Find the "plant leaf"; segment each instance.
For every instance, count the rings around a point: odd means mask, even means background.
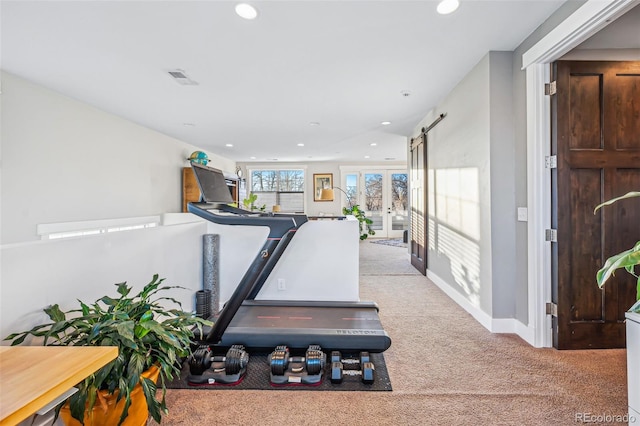
[[[126,297],[129,293],[131,289],[127,284],[126,282],[124,282],[116,284],[117,288],[117,291],[121,296]]]
[[[63,321],[66,319],[65,315],[60,309],[58,304],[55,304],[43,309],[44,311],[49,317],[52,321],[56,322]]]
[[[607,280],[612,276],[617,269],[622,268],[629,268],[633,269],[634,266],[640,264],[640,240],[635,246],[630,249],[613,256],[607,259],[604,266],[596,273],[596,279],[599,287],[602,287]]]
[[[141,378],[140,383],[142,387],[144,395],[146,399],[149,412],[152,417],[157,423],[161,422],[162,411],[161,410],[162,407],[157,400],[155,396],[157,391],[157,387],[155,383],[151,380],[147,378]]]
[[[610,205],[620,200],[621,200],[634,197],[638,197],[640,196],[640,192],[632,191],[624,195],[607,201],[598,205],[594,208],[594,214],[602,207]]]

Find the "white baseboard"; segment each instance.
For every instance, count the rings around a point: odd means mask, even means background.
[[[518,320],[514,318],[493,318],[488,314],[468,301],[464,296],[450,286],[447,282],[431,271],[427,269],[427,277],[449,297],[466,311],[484,327],[492,333],[504,333],[515,334],[534,347],[534,330]]]

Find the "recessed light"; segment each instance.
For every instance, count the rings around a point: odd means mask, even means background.
[[[224,145],[227,147],[233,147],[233,144],[228,143]]]
[[[251,156],[250,158],[251,160],[255,160],[257,158],[255,156]]]
[[[300,147],[304,147],[305,146],[304,143],[298,143],[297,146]]]
[[[380,125],[386,126],[391,124],[391,122],[389,121],[384,121],[380,123],[382,124]]]
[[[318,126],[321,124],[318,122],[310,122],[309,125],[312,126]]]
[[[375,143],[370,143],[370,146],[377,146],[377,143],[373,142]]]
[[[238,15],[243,18],[248,20],[252,20],[256,18],[257,16],[257,10],[252,6],[248,4],[244,3],[239,3],[241,4],[236,5],[235,10]]]
[[[371,157],[369,155],[365,155],[364,157],[365,159],[369,159]]]
[[[188,127],[194,127],[197,125],[194,123],[185,122],[184,124],[183,122],[183,126]]]
[[[438,4],[437,8],[437,12],[444,15],[449,14],[455,11],[459,6],[459,0],[443,0]]]

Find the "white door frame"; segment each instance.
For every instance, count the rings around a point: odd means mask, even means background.
[[[402,238],[404,230],[394,231],[393,228],[393,210],[389,214],[389,210],[392,205],[393,191],[393,182],[392,175],[397,174],[405,174],[407,177],[407,198],[409,195],[409,173],[407,168],[394,168],[385,170],[386,174],[385,178],[387,181],[387,185],[385,197],[386,204],[384,210],[385,218],[387,229],[387,238]],[[407,225],[408,227],[409,219],[409,206],[407,205],[406,215]]]
[[[544,230],[550,227],[551,208],[550,173],[544,168],[545,156],[549,155],[550,147],[550,101],[544,94],[544,83],[549,82],[549,64],[561,57],[636,5],[638,0],[589,0],[522,55],[522,69],[526,70],[527,140],[527,200],[529,216],[527,237],[528,243],[528,332],[526,338],[535,347],[552,347],[552,334],[550,318],[546,314],[546,303],[551,301],[551,270],[550,243],[544,242]]]
[[[408,168],[406,164],[394,164],[390,165],[385,165],[346,166],[340,166],[341,175],[340,180],[342,187],[346,187],[346,174],[358,174],[358,193],[356,202],[362,206],[364,203],[364,174],[369,173],[383,173],[383,186],[386,184],[390,185],[390,179],[389,177],[391,173],[406,173],[408,178]],[[387,207],[390,203],[389,197],[391,196],[390,187],[383,191],[383,208],[381,211],[383,223],[383,229],[388,236],[391,229],[391,222],[388,218]],[[374,238],[382,236],[381,231],[376,231]],[[344,198],[341,197],[341,207],[344,207]]]

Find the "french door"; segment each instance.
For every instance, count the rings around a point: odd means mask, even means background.
[[[343,173],[343,182],[347,195],[343,201],[347,207],[356,203],[364,211],[366,216],[373,221],[372,228],[375,232],[374,238],[402,238],[404,231],[408,229],[408,175],[406,169],[395,169],[391,170],[363,170]]]

